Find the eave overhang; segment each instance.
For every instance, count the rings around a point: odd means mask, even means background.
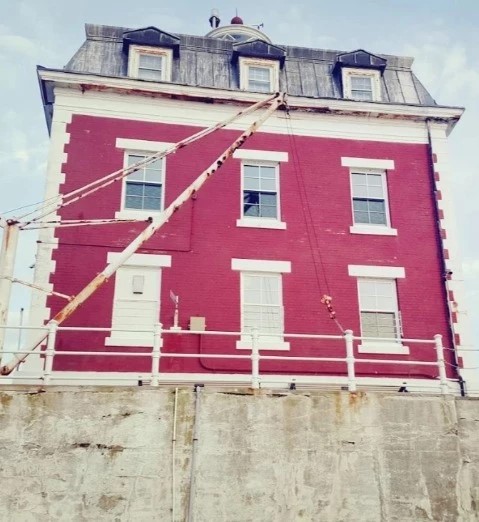
[[[75,89],[84,92],[89,91],[106,92],[155,98],[164,98],[223,104],[252,104],[264,98],[262,94],[243,91],[190,86],[165,82],[153,82],[131,78],[107,77],[100,75],[77,73],[38,67],[38,73],[48,126],[50,126],[48,105],[54,104],[54,87]],[[415,104],[398,104],[386,102],[370,102],[330,98],[319,98],[288,96],[288,106],[289,110],[321,114],[334,114],[338,115],[416,121],[432,120],[447,123],[449,133],[465,111],[463,107],[438,106],[426,106]]]

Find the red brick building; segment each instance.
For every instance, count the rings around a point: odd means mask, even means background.
[[[371,54],[362,50],[340,52],[275,45],[259,30],[239,23],[216,27],[205,37],[173,35],[153,27],[138,29],[86,25],[86,41],[63,70],[39,68],[41,90],[51,139],[46,197],[65,194],[145,157],[225,119],[276,91],[287,92],[289,112],[281,107],[156,234],[119,269],[114,278],[96,292],[63,326],[113,329],[113,331],[60,331],[55,350],[151,352],[154,324],[160,322],[166,330],[174,325],[174,304],[170,293],[179,297],[179,328],[223,332],[242,332],[241,336],[164,333],[162,352],[244,355],[251,350],[251,333],[258,328],[261,356],[344,358],[344,341],[291,337],[287,334],[342,335],[340,326],[365,339],[354,341],[356,358],[401,361],[381,364],[355,362],[358,382],[395,385],[405,380],[433,388],[438,384],[438,367],[414,365],[414,361],[437,361],[434,346],[404,339],[432,340],[435,334],[442,334],[451,389],[459,389],[458,380],[474,378],[459,368],[467,354],[467,327],[460,307],[462,288],[447,191],[450,175],[447,156],[447,136],[462,114],[462,109],[437,105],[411,70],[412,58]],[[154,219],[255,120],[252,114],[58,211],[53,220]],[[41,230],[35,282],[67,295],[75,295],[146,227],[145,221]],[[56,377],[66,380],[80,373],[96,378],[92,371],[147,379],[152,364],[149,357],[86,355],[81,356],[57,355],[53,366]],[[247,380],[252,362],[238,359],[161,357],[160,372],[178,380],[191,379]],[[347,367],[341,361],[261,360],[263,380],[344,383]],[[31,311],[35,325],[48,321],[65,303],[58,297],[36,293]],[[331,294],[339,325],[332,321],[320,297]],[[22,371],[36,371],[44,362],[31,357]]]

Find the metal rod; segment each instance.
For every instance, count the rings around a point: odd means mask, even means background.
[[[276,93],[252,105],[221,122],[210,127],[202,130],[197,133],[182,140],[162,151],[151,155],[138,162],[133,165],[120,169],[109,174],[84,186],[74,190],[62,196],[59,204],[53,202],[48,206],[57,205],[51,210],[45,211],[25,224],[37,221],[63,207],[69,205],[82,198],[121,179],[147,165],[181,149],[194,142],[226,126],[241,117],[255,111],[281,96],[280,93]],[[22,218],[42,210],[40,207],[23,215]]]
[[[45,353],[45,365],[43,374],[44,378],[44,383],[49,385],[53,368],[53,361],[55,353],[55,346],[56,336],[58,325],[57,321],[51,320],[48,324],[49,328],[48,335],[47,345]]]
[[[254,122],[206,169],[198,176],[196,180],[179,195],[170,205],[119,254],[116,260],[108,265],[62,309],[51,319],[59,324],[63,323],[70,316],[118,270],[140,247],[158,231],[185,202],[189,200],[238,148],[242,146],[249,137],[255,133],[264,121],[270,117],[272,113],[284,103],[284,94],[277,93],[270,107]],[[9,375],[15,367],[27,357],[26,355],[16,356],[8,363],[0,368],[0,375]],[[31,346],[32,353],[45,339],[47,335],[43,334],[35,339]]]
[[[356,388],[355,367],[355,363],[353,341],[353,330],[346,330],[344,336],[346,344],[346,357],[348,380],[348,388],[350,392],[356,392],[357,386]]]
[[[160,323],[155,324],[153,339],[154,341],[153,345],[152,358],[152,377],[151,386],[159,386],[160,366],[161,349],[163,345],[163,341],[161,336],[162,324]]]
[[[13,283],[17,283],[46,293],[50,295],[54,295],[60,297],[69,301],[74,297],[70,296],[50,290],[35,284],[22,280],[12,277],[4,276],[0,276],[0,280],[3,279],[7,279]]]
[[[20,308],[19,323],[19,329],[17,347],[17,351],[19,351],[21,350],[21,346],[23,329],[24,309],[23,307]]]
[[[12,220],[7,220],[3,232],[0,254],[0,326],[7,325],[9,307],[12,287],[12,280],[14,272],[14,268],[19,236],[19,230],[17,222]],[[6,329],[0,329],[0,365],[2,358],[2,353],[4,346]]]
[[[440,383],[441,393],[446,394],[448,393],[448,389],[447,378],[443,347],[442,342],[442,335],[437,333],[434,337],[437,357],[437,364],[439,372]]]
[[[252,333],[252,348],[251,353],[252,375],[252,389],[259,389],[260,385],[259,368],[259,363],[260,359],[259,348],[258,344],[259,342],[258,328],[254,327]]]
[[[178,388],[175,388],[174,403],[173,423],[172,444],[171,476],[172,478],[172,506],[171,508],[172,522],[176,522],[176,444],[177,422],[177,415],[178,393]]]
[[[198,444],[199,426],[199,420],[201,400],[201,393],[203,386],[196,384],[195,387],[195,418],[193,431],[192,452],[190,474],[190,482],[188,506],[187,522],[194,522],[195,518],[195,514],[194,510],[196,489],[196,460]]]

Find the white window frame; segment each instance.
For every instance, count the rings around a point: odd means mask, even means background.
[[[389,281],[394,284],[395,298],[395,309],[392,310],[395,314],[396,326],[398,334],[397,338],[390,341],[384,340],[380,340],[376,341],[372,339],[363,340],[358,346],[358,353],[383,354],[408,355],[410,352],[409,347],[403,345],[401,341],[402,329],[401,320],[401,316],[398,303],[397,284],[397,279],[405,278],[405,269],[402,267],[392,267],[361,265],[348,265],[348,274],[358,279],[356,283],[357,289],[359,321],[362,336],[361,306],[360,281]],[[384,310],[390,314],[391,310]]]
[[[116,147],[124,150],[123,167],[128,167],[128,155],[134,155],[152,156],[152,154],[166,149],[172,145],[172,143],[130,139],[122,138],[117,138],[116,143]],[[126,188],[126,176],[122,180],[121,197],[119,206],[120,210],[115,213],[115,218],[120,219],[145,219],[159,214],[165,207],[166,181],[166,156],[162,160],[162,192],[161,209],[157,210],[129,209],[125,208]]]
[[[140,55],[150,55],[163,57],[164,63],[163,61],[164,66],[161,72],[161,79],[157,80],[149,80],[145,79],[144,81],[152,81],[171,82],[172,76],[172,60],[173,54],[172,49],[135,45],[130,45],[128,56],[128,76],[139,79],[139,71]]]
[[[380,84],[381,77],[380,72],[376,70],[371,70],[360,68],[356,68],[342,67],[343,98],[352,99],[363,102],[368,103],[371,101],[382,101],[381,92],[381,82]],[[354,98],[352,92],[351,77],[367,77],[371,79],[372,100],[366,100],[358,98]]]
[[[251,91],[260,93],[275,92],[279,91],[279,62],[276,60],[263,59],[257,58],[239,57],[240,83],[240,90],[250,91],[249,87],[249,68],[252,67],[265,68],[269,70],[270,76],[270,91]]]
[[[167,255],[147,254],[133,254],[117,271],[117,275],[125,267],[138,269],[138,275],[144,276],[146,272],[154,270],[158,279],[158,292],[155,310],[155,316],[159,322],[161,295],[161,268],[171,267],[171,256]],[[105,346],[132,347],[153,347],[153,324],[152,326],[152,333],[144,332],[138,332],[138,336],[133,338],[120,331],[112,331],[109,336],[105,338]],[[119,288],[121,278],[115,276],[115,284],[114,295],[112,303],[112,323],[114,319],[115,309],[115,305],[118,300]],[[115,262],[121,254],[116,252],[108,252],[107,259],[108,263]],[[136,300],[131,301],[136,303]]]
[[[291,263],[288,261],[251,260],[250,259],[232,259],[232,269],[240,272],[240,303],[241,325],[241,331],[243,331],[244,319],[243,311],[244,297],[244,279],[243,274],[256,275],[274,275],[278,276],[280,284],[280,306],[282,310],[283,330],[284,331],[283,279],[282,274],[291,272]],[[258,344],[258,350],[275,350],[284,351],[290,349],[290,343],[284,341],[284,337],[280,335],[276,338],[260,337]],[[252,350],[252,342],[251,335],[246,335],[242,335],[240,340],[236,342],[236,348]]]
[[[391,222],[388,192],[388,173],[394,170],[395,165],[393,160],[384,159],[341,157],[341,165],[344,167],[349,167],[350,201],[352,226],[350,226],[350,233],[355,234],[383,235],[396,236],[398,231],[391,227]],[[354,223],[353,192],[352,173],[363,174],[381,174],[382,180],[387,224],[378,224]]]
[[[288,153],[276,151],[263,151],[242,149],[238,149],[232,157],[242,160],[241,167],[240,211],[240,218],[236,222],[236,226],[241,227],[275,229],[286,229],[286,223],[281,220],[281,202],[280,179],[280,162],[288,162]],[[249,216],[244,216],[244,165],[275,167],[276,194],[277,198],[277,218],[269,218]]]

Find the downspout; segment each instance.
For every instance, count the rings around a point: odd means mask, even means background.
[[[195,390],[195,418],[192,443],[192,453],[190,471],[190,482],[188,506],[187,522],[194,522],[195,518],[194,507],[196,488],[196,462],[198,443],[199,420],[201,391],[204,386],[203,384],[195,384],[194,388]]]
[[[461,374],[457,353],[452,316],[452,311],[449,302],[449,292],[448,277],[449,275],[444,255],[444,250],[442,247],[442,240],[440,218],[437,200],[435,196],[438,191],[435,178],[434,159],[430,124],[431,119],[426,117],[426,125],[428,142],[430,173],[430,181],[435,201],[433,206],[434,210],[434,216],[436,223],[436,237],[440,256],[443,279],[444,283],[443,288],[444,299],[447,304],[447,308],[449,320],[449,329],[453,347],[453,362],[455,370],[458,376],[458,380],[460,388],[461,397],[466,397],[466,383]]]

